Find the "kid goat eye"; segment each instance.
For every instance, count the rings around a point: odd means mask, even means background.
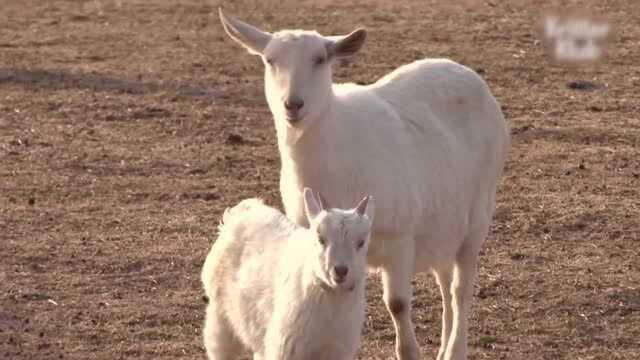
[[[313,62],[314,66],[319,66],[325,63],[326,62],[326,58],[323,56],[316,56],[315,58],[314,56]]]

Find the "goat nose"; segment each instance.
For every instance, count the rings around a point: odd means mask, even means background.
[[[304,106],[304,102],[301,98],[293,97],[286,100],[285,99],[284,105],[287,110],[291,110],[296,111],[300,109]]]
[[[339,278],[343,278],[348,274],[348,270],[349,270],[347,266],[335,266],[334,269],[334,271],[337,277]]]

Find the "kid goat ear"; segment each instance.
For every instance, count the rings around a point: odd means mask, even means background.
[[[356,213],[361,216],[362,216],[366,215],[372,222],[374,213],[375,207],[374,200],[372,196],[365,196],[358,204],[356,207]]]
[[[310,221],[316,217],[322,210],[322,208],[313,191],[309,188],[304,188],[303,195],[305,211],[307,216],[308,221]]]

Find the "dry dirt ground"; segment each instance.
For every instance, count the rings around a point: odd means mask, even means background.
[[[272,120],[263,96],[261,62],[224,37],[216,16],[217,1],[180,0],[18,1],[0,0],[0,359],[205,359],[200,333],[205,309],[198,274],[223,209],[247,197],[260,195],[279,207],[277,186],[279,163]],[[640,184],[640,63],[640,5],[632,1],[593,0],[576,3],[584,10],[607,17],[616,27],[606,62],[596,66],[571,67],[554,63],[540,40],[538,25],[550,2],[536,1],[468,1],[446,6],[436,1],[259,1],[225,2],[226,10],[271,30],[283,28],[314,28],[325,34],[347,32],[359,25],[370,29],[366,47],[350,65],[336,68],[336,79],[368,83],[403,63],[424,57],[448,57],[472,67],[485,77],[504,109],[512,133],[513,147],[500,190],[495,224],[483,250],[470,325],[471,359],[640,359],[640,284],[639,201],[636,190]],[[439,294],[430,275],[417,277],[414,317],[425,358],[434,358],[439,344],[440,320]],[[361,359],[389,359],[393,354],[393,330],[383,306],[377,281],[371,281],[367,324]],[[588,81],[591,87],[570,86],[575,81]]]

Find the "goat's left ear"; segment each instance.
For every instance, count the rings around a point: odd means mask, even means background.
[[[365,214],[372,223],[375,211],[375,202],[373,197],[371,196],[365,196],[359,203],[356,207],[356,213],[361,216],[365,216]]]
[[[317,191],[319,192],[316,192],[316,197],[320,206],[322,210],[329,210],[330,208],[330,206],[328,202],[321,192]]]
[[[313,191],[309,188],[304,188],[303,195],[305,210],[307,217],[308,222],[311,223],[311,220],[315,218],[322,210],[322,207],[315,195]]]
[[[353,55],[360,50],[365,41],[367,33],[365,29],[359,28],[349,34],[345,36],[339,37],[332,37],[327,47],[328,52],[330,57],[349,57]]]

